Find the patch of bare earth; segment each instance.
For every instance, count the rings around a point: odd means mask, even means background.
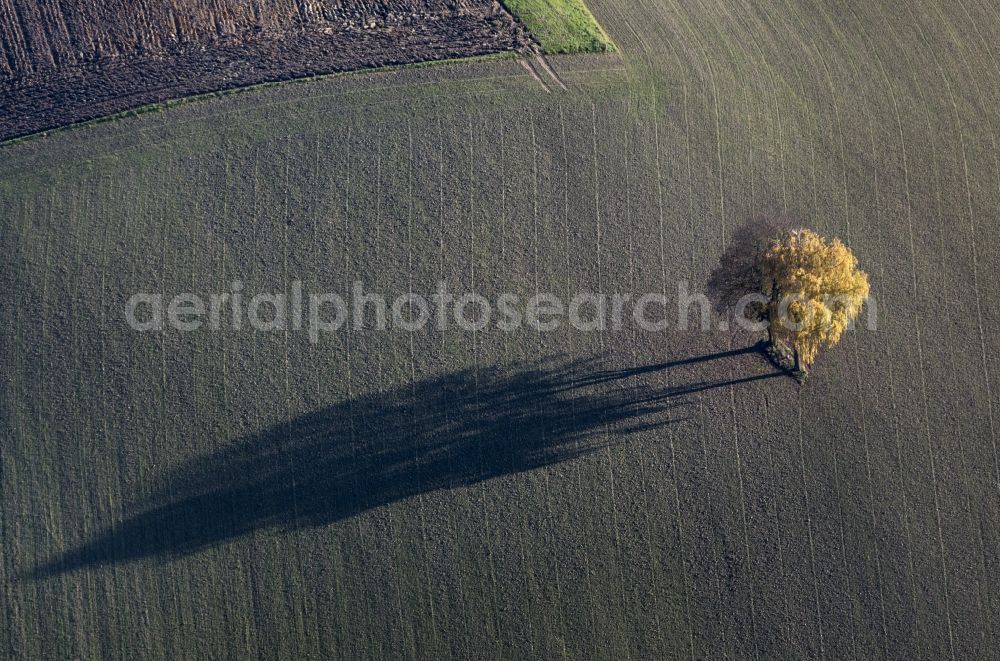
[[[259,83],[334,72],[511,51],[529,43],[530,37],[496,0],[331,0],[310,2],[306,0],[115,0],[97,3],[92,0],[8,0],[0,4],[0,140],[15,137],[179,97]]]

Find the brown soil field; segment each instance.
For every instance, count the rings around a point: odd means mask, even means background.
[[[324,2],[258,0],[248,3],[225,0],[119,0],[102,4],[77,0],[2,0],[0,10],[0,141],[179,97],[270,81],[365,68],[480,55],[513,50],[530,42],[528,34],[496,0],[381,0],[374,2],[331,0]]]

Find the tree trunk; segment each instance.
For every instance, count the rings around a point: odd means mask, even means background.
[[[780,293],[775,282],[771,283],[770,301],[767,306],[766,316],[768,324],[767,329],[769,346],[774,346],[774,338],[772,330],[772,325],[779,300]]]
[[[794,371],[799,372],[803,372],[801,365],[799,352],[797,348],[793,346],[794,367]]]

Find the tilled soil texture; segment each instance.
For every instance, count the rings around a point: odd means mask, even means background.
[[[258,83],[341,71],[511,51],[530,42],[530,36],[496,0],[410,0],[295,2],[288,0],[256,0],[247,4],[230,0],[123,0],[98,4],[85,0],[11,0],[0,4],[0,141],[175,98]]]

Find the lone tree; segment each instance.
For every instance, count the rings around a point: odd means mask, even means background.
[[[768,298],[764,315],[771,344],[792,350],[795,371],[806,372],[813,363],[820,348],[835,345],[862,308],[870,290],[867,274],[859,269],[856,256],[838,239],[827,240],[811,230],[800,228],[787,231],[769,240],[757,257],[762,292]]]

